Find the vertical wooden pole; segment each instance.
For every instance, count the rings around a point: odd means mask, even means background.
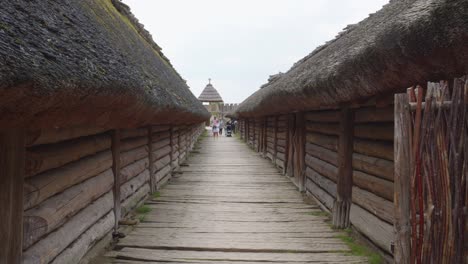
[[[170,155],[170,163],[171,169],[175,167],[173,165],[174,157],[173,153],[174,151],[174,146],[173,137],[174,129],[171,125],[170,130],[170,150],[171,148]]]
[[[295,148],[295,158],[294,175],[297,181],[299,191],[303,191],[305,187],[305,140],[306,142],[305,133],[305,121],[304,112],[296,113],[295,120],[296,133]]]
[[[395,263],[404,264],[410,263],[411,248],[410,243],[410,188],[411,184],[410,179],[411,168],[410,157],[410,114],[408,98],[406,94],[395,94],[395,104],[394,145],[394,195],[395,217],[394,227],[395,231],[394,250],[394,257]]]
[[[121,184],[120,177],[120,171],[121,167],[120,158],[120,131],[121,130],[117,129],[112,132],[112,149],[113,163],[112,168],[114,176],[114,184],[113,188],[114,200],[114,211],[115,217],[114,232],[117,232],[119,226],[119,222],[121,215],[120,191]]]
[[[288,176],[293,177],[294,177],[294,169],[295,163],[294,165],[295,147],[296,129],[295,124],[295,114],[289,114],[288,117],[287,121],[288,125],[287,127],[288,133],[287,139],[286,146],[287,147],[285,155],[286,155],[285,160],[286,164],[285,165],[285,172]]]
[[[337,189],[337,196],[332,209],[332,223],[335,228],[347,228],[350,224],[349,217],[352,200],[353,171],[352,162],[353,149],[354,127],[354,117],[353,110],[348,107],[350,106],[346,106],[341,109],[340,118],[339,133],[338,156],[338,166]]]
[[[278,132],[278,116],[275,116],[274,119],[274,139],[273,146],[274,150],[273,157],[273,161],[276,165],[277,152],[277,148]]]
[[[23,192],[25,168],[25,131],[21,129],[0,130],[0,224],[0,263],[18,264],[22,262],[23,215]]]
[[[267,145],[268,129],[268,120],[266,117],[264,120],[264,142],[263,146],[264,144],[263,152],[265,157],[266,157],[267,151]]]
[[[149,160],[149,164],[150,182],[150,189],[151,193],[154,193],[156,190],[156,185],[154,177],[155,174],[153,162],[153,149],[152,145],[153,141],[153,128],[154,127],[150,126],[148,128],[148,148],[149,152],[148,156]]]

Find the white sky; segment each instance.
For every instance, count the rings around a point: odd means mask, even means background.
[[[238,0],[234,1],[220,0],[123,0],[150,33],[182,77],[187,80],[192,92],[197,98],[211,77],[214,86],[221,95],[226,103],[240,103],[267,81],[269,75],[287,71],[294,63],[308,54],[318,46],[333,38],[346,26],[360,21],[381,8],[389,0]]]

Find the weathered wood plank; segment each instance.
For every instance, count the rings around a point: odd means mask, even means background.
[[[395,208],[394,236],[395,244],[395,263],[409,264],[411,260],[410,221],[410,188],[411,184],[410,179],[411,172],[410,165],[411,156],[410,151],[410,130],[409,126],[410,120],[409,101],[406,94],[397,94],[395,97],[395,138],[394,142],[395,170],[394,180],[395,184],[394,200]]]
[[[0,207],[0,263],[8,263],[17,264],[21,263],[22,251],[22,246],[23,228],[22,224],[23,212],[23,195],[25,168],[25,152],[26,136],[24,130],[11,129],[0,131],[0,138]]]

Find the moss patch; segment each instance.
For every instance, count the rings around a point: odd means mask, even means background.
[[[139,207],[136,210],[136,212],[139,214],[146,214],[150,212],[151,210],[151,208],[150,207],[146,205],[143,205]]]
[[[373,251],[367,247],[361,244],[352,237],[352,230],[350,229],[346,229],[344,230],[346,234],[337,235],[337,238],[341,239],[350,249],[351,251],[346,253],[351,255],[358,256],[366,257],[371,264],[379,264],[384,263],[382,257],[377,253]]]
[[[162,194],[158,191],[155,192],[151,195],[153,199],[156,199],[160,197],[161,195]]]
[[[324,211],[315,211],[311,212],[306,213],[309,215],[316,216],[320,216],[329,217],[330,215],[330,214]]]

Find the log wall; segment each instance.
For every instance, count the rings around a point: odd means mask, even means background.
[[[393,105],[387,103],[376,106],[376,104],[354,105],[350,110],[354,118],[352,125],[354,134],[352,138],[352,168],[347,169],[352,177],[351,208],[346,216],[355,228],[387,254],[391,254],[391,245],[393,238],[394,209],[393,204],[393,176],[394,172],[393,155]],[[339,177],[340,156],[338,152],[339,146],[341,109],[308,112],[304,113],[305,130],[305,192],[319,201],[326,210],[332,211],[337,198],[337,184]],[[294,172],[288,172],[288,157],[293,151],[289,138],[291,133],[288,115],[266,116],[264,123],[266,155],[282,172],[288,175]],[[256,135],[262,131],[261,126],[255,125],[253,120],[241,120],[240,130],[242,135],[249,135],[248,144],[258,152],[258,139]]]
[[[205,127],[199,124],[179,127],[161,126],[152,126],[132,129],[110,130],[94,128],[61,129],[29,132],[26,138],[26,158],[23,203],[23,239],[22,243],[24,263],[77,263],[98,241],[118,227],[119,220],[124,218],[145,200],[151,192],[160,188],[171,178],[171,174],[187,156]]]

